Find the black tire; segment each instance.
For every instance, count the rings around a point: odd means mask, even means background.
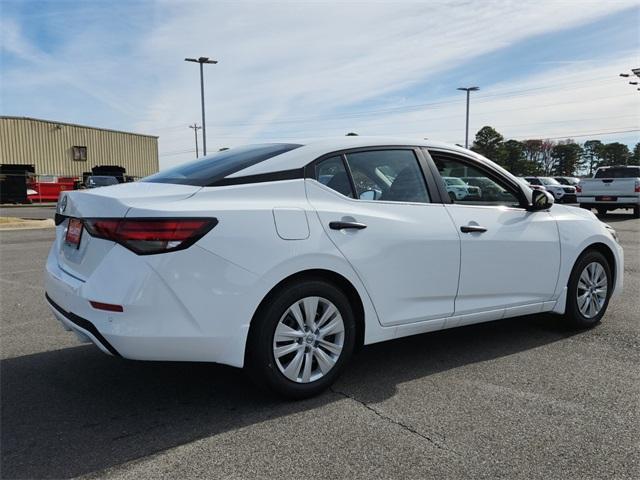
[[[640,218],[640,206],[637,206],[633,207],[633,217],[636,218]]]
[[[596,250],[587,250],[577,260],[571,273],[568,285],[565,319],[572,326],[579,329],[586,329],[591,328],[599,324],[607,309],[613,285],[613,280],[611,271],[611,267],[606,257],[600,252]],[[580,276],[586,267],[593,262],[597,262],[603,267],[607,280],[607,291],[604,303],[600,311],[594,316],[590,318],[583,315],[578,306],[578,284]]]
[[[450,198],[453,203],[455,203],[457,199],[455,194],[452,192],[448,192]]]
[[[601,207],[597,207],[597,211],[598,215],[605,216],[607,212],[607,208]]]
[[[281,396],[293,399],[303,399],[317,395],[329,387],[338,377],[348,362],[353,352],[356,338],[356,326],[353,311],[347,296],[339,288],[323,279],[310,279],[286,285],[268,298],[265,306],[257,314],[251,327],[247,347],[245,367],[249,375],[255,383],[272,391]],[[342,351],[334,366],[319,379],[308,383],[296,383],[285,376],[277,366],[273,351],[273,342],[275,330],[281,318],[290,306],[302,299],[311,296],[323,297],[333,303],[342,317],[344,325],[344,338]]]

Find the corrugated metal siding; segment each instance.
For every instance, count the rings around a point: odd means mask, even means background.
[[[156,137],[33,119],[9,117],[0,117],[0,164],[35,164],[37,174],[78,176],[98,165],[118,165],[126,169],[126,174],[141,177],[157,172],[159,168],[157,141]],[[73,161],[73,146],[87,146],[87,161]]]

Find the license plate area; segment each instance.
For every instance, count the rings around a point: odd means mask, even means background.
[[[81,239],[83,230],[83,224],[81,220],[74,218],[70,218],[69,221],[65,238],[65,243],[70,246],[78,250],[80,243]]]
[[[617,201],[617,197],[615,196],[597,196],[596,199],[596,201]]]

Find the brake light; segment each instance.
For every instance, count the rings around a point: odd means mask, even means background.
[[[140,255],[164,253],[187,248],[205,235],[218,223],[216,218],[188,218],[158,219],[154,218],[134,219],[84,219],[84,225],[87,231],[91,236],[113,241]]]
[[[580,185],[576,185],[575,187],[576,189],[576,193],[581,193],[582,191],[582,187]]]
[[[640,182],[636,180],[635,185],[634,192],[636,193],[640,193]]]

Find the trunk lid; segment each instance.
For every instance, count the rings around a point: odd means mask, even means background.
[[[202,187],[195,186],[138,182],[133,182],[87,190],[63,192],[58,201],[57,213],[67,217],[83,219],[90,218],[123,218],[131,208],[142,205],[180,201],[190,197]],[[112,241],[91,237],[84,228],[78,245],[69,244],[65,239],[70,219],[66,219],[57,226],[55,246],[58,263],[61,269],[70,275],[82,281],[86,280],[115,245]]]

